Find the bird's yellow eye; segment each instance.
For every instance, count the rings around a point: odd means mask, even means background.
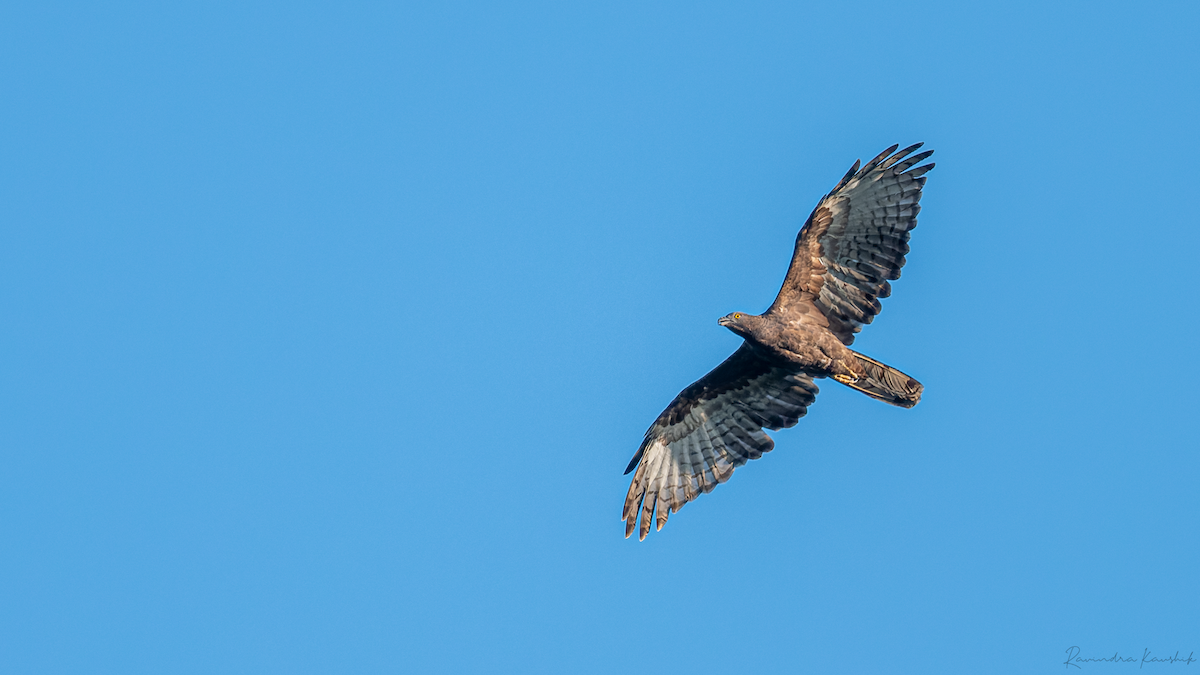
[[[735,313],[733,316],[734,319],[739,319],[741,318],[741,314],[739,313]]]

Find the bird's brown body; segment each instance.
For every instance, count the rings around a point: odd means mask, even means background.
[[[819,377],[844,376],[856,379],[859,374],[852,365],[856,362],[853,351],[848,348],[826,328],[818,324],[784,319],[769,313],[761,316],[741,314],[739,319],[734,319],[722,324],[745,339],[755,348],[771,355],[803,372]]]

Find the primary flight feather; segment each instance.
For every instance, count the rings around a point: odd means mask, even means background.
[[[904,264],[911,230],[916,226],[925,175],[935,164],[918,165],[933,152],[914,153],[922,143],[897,151],[894,145],[860,168],[858,161],[818,204],[798,234],[794,254],[780,293],[763,315],[734,312],[717,321],[745,339],[737,351],[709,373],[682,391],[652,424],[625,472],[635,472],[622,512],[627,538],[638,526],[640,541],[648,534],[652,520],[660,530],[672,512],[728,479],[735,468],[775,447],[763,429],[777,430],[795,425],[819,392],[813,379],[828,377],[886,403],[909,408],[919,401],[923,388],[914,378],[847,348],[863,325],[870,323],[880,310],[879,298],[887,297]]]

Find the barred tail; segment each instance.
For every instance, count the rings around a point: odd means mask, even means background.
[[[924,388],[919,382],[900,371],[856,352],[851,352],[856,358],[856,369],[861,375],[857,381],[849,381],[840,377],[834,378],[839,381],[878,400],[901,407],[910,408],[918,403]]]

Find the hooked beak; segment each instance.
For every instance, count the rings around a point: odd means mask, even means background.
[[[718,325],[725,327],[729,326],[732,322],[728,316],[724,316],[718,319]]]

